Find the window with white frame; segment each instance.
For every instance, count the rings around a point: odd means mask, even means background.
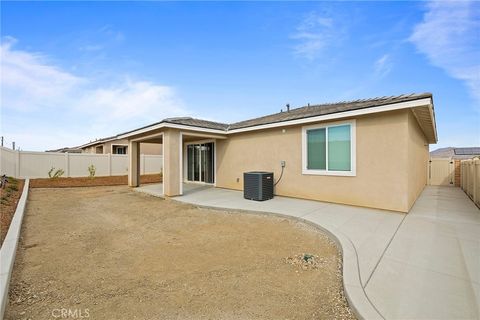
[[[347,122],[336,123],[325,125],[317,125],[304,127],[302,131],[302,137],[303,143],[302,150],[303,174],[333,175],[355,176],[355,120]]]
[[[112,153],[115,154],[127,154],[127,146],[123,145],[112,145]]]

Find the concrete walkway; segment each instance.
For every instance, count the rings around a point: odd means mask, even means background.
[[[184,184],[185,195],[173,199],[200,206],[272,213],[295,217],[317,225],[332,235],[341,246],[344,261],[343,272],[345,293],[352,308],[364,319],[479,319],[480,275],[480,212],[460,189],[448,187],[427,187],[408,215],[395,212],[281,197],[263,202],[244,200],[242,192],[196,185]],[[135,189],[161,197],[161,185],[149,185]]]
[[[401,226],[366,287],[366,292],[372,302],[386,319],[480,319],[480,211],[460,188],[448,187],[427,187],[419,198]]]

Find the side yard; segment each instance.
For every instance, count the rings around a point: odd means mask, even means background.
[[[343,294],[341,275],[341,257],[335,244],[323,233],[309,225],[290,219],[274,216],[204,209],[170,200],[163,200],[132,191],[125,187],[108,187],[47,189],[31,189],[10,290],[10,297],[5,319],[46,319],[63,310],[97,319],[279,319],[354,319]]]

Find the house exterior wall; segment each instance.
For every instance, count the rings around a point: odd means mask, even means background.
[[[123,145],[128,146],[128,139],[122,139],[110,141],[92,146],[84,148],[83,151],[85,153],[96,153],[96,146],[103,146],[103,154],[112,153],[112,145]],[[162,155],[162,145],[155,143],[140,143],[140,154],[153,155]],[[128,148],[127,151],[128,154]]]
[[[277,195],[287,196],[406,212],[410,208],[413,197],[418,192],[426,174],[410,185],[408,178],[417,179],[408,173],[414,166],[416,171],[421,171],[414,162],[423,160],[423,152],[420,148],[415,128],[410,129],[410,110],[401,110],[356,117],[356,176],[351,176],[302,175],[302,126],[285,127],[230,135],[227,140],[217,140],[216,169],[216,187],[243,190],[243,172],[260,170],[274,171],[276,181],[281,173],[280,161],[285,159],[286,165],[282,179],[275,189]],[[410,148],[416,159],[410,164],[408,157]]]
[[[427,140],[418,123],[413,113],[409,111],[408,114],[408,210],[412,207],[415,201],[423,190],[427,183],[429,159],[429,146]]]

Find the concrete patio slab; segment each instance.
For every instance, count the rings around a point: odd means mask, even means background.
[[[183,202],[205,207],[263,212],[295,217],[318,226],[334,237],[341,247],[344,261],[343,270],[345,292],[352,307],[361,318],[368,319],[480,319],[480,211],[458,187],[426,187],[408,215],[395,212],[283,197],[276,197],[270,201],[258,202],[243,199],[243,192],[209,187],[203,188],[186,185],[184,195],[173,199]],[[158,193],[161,186],[149,185],[145,190]]]

